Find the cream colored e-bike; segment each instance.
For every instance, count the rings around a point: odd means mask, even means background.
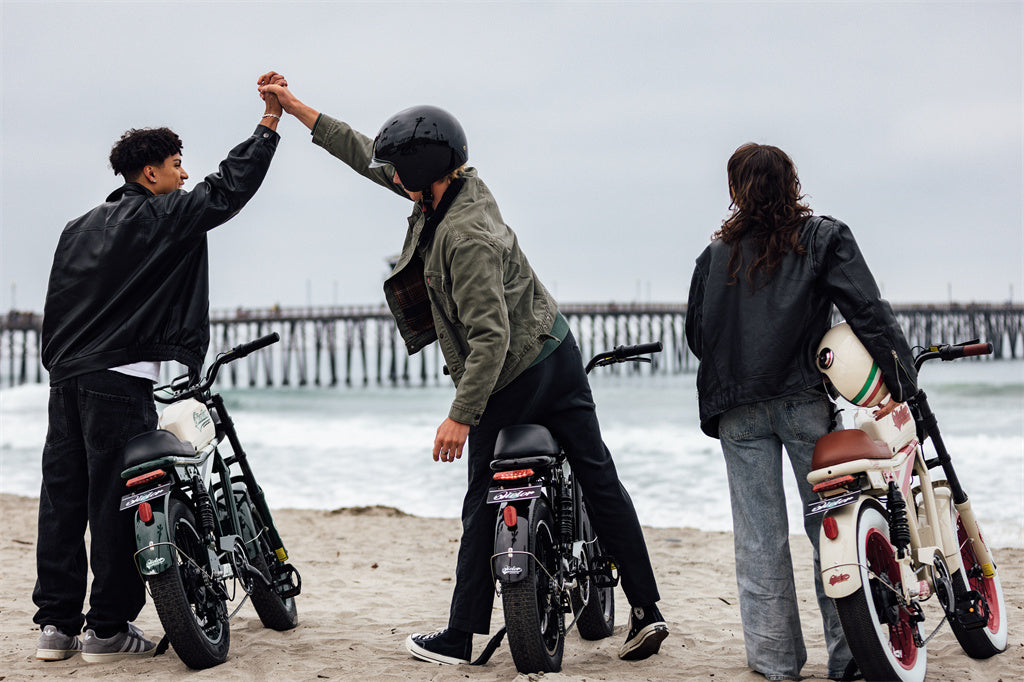
[[[967,495],[961,485],[924,391],[918,393],[877,422],[869,409],[855,409],[856,428],[831,432],[817,441],[808,480],[821,499],[810,507],[807,514],[823,514],[820,542],[821,573],[826,594],[834,600],[849,646],[866,680],[922,681],[925,677],[928,641],[946,619],[965,653],[974,658],[989,658],[1007,647],[1007,612],[994,557],[984,540]],[[928,347],[916,356],[916,368],[931,360],[946,360],[992,353],[991,344],[974,342]],[[944,614],[931,634],[924,634],[922,603],[935,596]],[[832,362],[831,350],[824,341],[818,360],[823,371]],[[928,457],[923,447],[929,439],[936,455]],[[935,469],[941,470],[943,478],[932,478]]]

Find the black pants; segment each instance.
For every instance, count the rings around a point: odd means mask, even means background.
[[[602,441],[591,390],[583,366],[580,350],[571,332],[551,356],[523,373],[508,386],[491,396],[479,424],[470,429],[468,448],[468,471],[469,485],[462,511],[463,532],[457,562],[455,587],[450,612],[449,627],[482,634],[488,633],[494,594],[494,585],[490,565],[498,505],[486,504],[486,494],[491,482],[490,465],[498,432],[507,425],[533,423],[545,425],[565,449],[570,465],[582,488],[593,526],[607,552],[617,559],[623,589],[631,605],[645,605],[659,601],[658,590],[640,525],[630,497],[621,484],[609,451]]]
[[[88,628],[105,632],[122,629],[137,617],[145,602],[145,587],[133,560],[135,544],[131,512],[119,512],[119,502],[125,486],[119,475],[123,469],[124,447],[130,437],[156,428],[157,419],[150,381],[110,371],[100,371],[69,379],[50,387],[49,425],[42,457],[43,480],[40,493],[37,556],[37,580],[32,598],[38,609],[33,619],[37,625],[53,624],[68,635],[78,634],[85,623]],[[93,574],[89,613],[83,616],[88,572],[84,534],[88,525],[91,535],[90,562]]]

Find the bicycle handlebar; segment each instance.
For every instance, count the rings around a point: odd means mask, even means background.
[[[603,352],[594,356],[585,367],[585,372],[589,373],[595,366],[602,366],[629,361],[642,361],[651,362],[646,358],[640,358],[636,356],[656,353],[663,351],[663,345],[660,341],[629,346],[618,346],[612,350]]]
[[[256,351],[279,341],[281,336],[276,332],[260,337],[254,340],[237,346],[221,356],[215,361],[214,365],[222,365],[243,358]]]
[[[993,353],[993,347],[991,343],[981,343],[976,339],[968,342],[957,344],[947,344],[939,346],[930,346],[915,357],[915,368],[919,370],[923,363],[930,360],[938,359],[949,361],[964,357],[985,355]]]
[[[167,386],[159,387],[155,390],[170,388],[172,392],[171,397],[165,397],[154,394],[154,399],[163,404],[170,404],[186,398],[202,394],[210,388],[214,382],[221,366],[245,357],[256,351],[280,341],[280,336],[276,331],[248,342],[241,344],[218,356],[210,366],[204,380],[182,387],[175,381]]]
[[[991,354],[993,351],[993,347],[991,343],[976,343],[974,344],[968,344],[962,347],[964,357],[984,355]]]

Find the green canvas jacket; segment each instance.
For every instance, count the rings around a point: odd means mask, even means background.
[[[394,269],[384,283],[385,297],[410,355],[437,340],[457,390],[448,417],[463,424],[477,425],[491,394],[507,386],[534,361],[551,332],[557,311],[557,303],[535,275],[512,230],[503,221],[494,197],[471,167],[464,172],[466,181],[430,238],[419,244],[426,217],[417,202],[409,219],[404,245]],[[394,182],[391,168],[369,168],[373,141],[342,122],[322,114],[313,129],[313,142],[350,166],[354,171],[408,199],[404,190]]]

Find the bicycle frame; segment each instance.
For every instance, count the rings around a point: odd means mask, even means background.
[[[950,571],[954,572],[962,566],[949,506],[952,497],[947,484],[932,481],[919,444],[915,442],[911,447],[902,449],[889,460],[855,460],[830,469],[828,475],[822,470],[813,471],[807,478],[812,483],[820,483],[836,476],[861,474],[866,476],[868,482],[854,502],[825,512],[826,516],[835,522],[833,537],[823,536],[819,551],[823,584],[826,594],[833,599],[849,596],[862,586],[860,572],[850,569],[858,566],[858,548],[851,538],[856,538],[857,521],[862,505],[874,504],[883,512],[887,508],[877,500],[887,494],[889,481],[896,482],[904,499],[919,499],[915,513],[908,513],[906,519],[909,530],[911,551],[896,560],[900,565],[903,596],[908,602],[914,598],[925,596],[934,590],[934,581],[930,573],[935,556],[942,556]],[[925,588],[918,573],[926,566],[929,570]],[[913,476],[918,476],[918,486],[911,487]],[[826,502],[834,498],[824,497]]]

